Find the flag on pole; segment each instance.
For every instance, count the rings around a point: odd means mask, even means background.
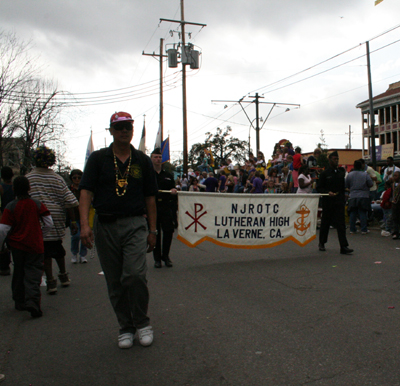
[[[161,128],[161,124],[160,122],[159,127],[157,134],[154,148],[157,149],[155,148],[160,148],[160,150],[162,145]]]
[[[84,166],[85,166],[88,159],[90,155],[94,150],[93,142],[92,137],[92,130],[89,139],[87,148],[85,158]]]
[[[376,0],[375,2],[375,6],[381,3],[383,0]]]
[[[145,139],[146,133],[145,126],[145,122],[144,120],[142,134],[138,149],[139,150],[143,152],[144,154],[145,152]]]
[[[170,161],[169,143],[169,138],[168,136],[166,140],[162,142],[161,150],[162,154],[162,163],[164,163]]]

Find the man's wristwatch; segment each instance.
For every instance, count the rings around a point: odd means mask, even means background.
[[[158,230],[154,230],[156,231],[149,231],[149,235],[150,234],[158,235]]]

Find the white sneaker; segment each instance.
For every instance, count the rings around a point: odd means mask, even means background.
[[[370,230],[365,231],[367,232],[361,232],[362,235],[365,235],[370,233]]]
[[[76,264],[78,261],[78,255],[72,255],[71,262],[71,263]]]
[[[80,263],[83,264],[88,262],[86,258],[87,257],[79,256]]]
[[[381,236],[387,237],[391,236],[391,233],[387,231],[383,230],[382,229]]]
[[[133,347],[134,335],[133,333],[125,333],[118,336],[118,344],[119,348],[123,349],[127,349]]]
[[[153,331],[151,326],[148,326],[137,330],[140,344],[143,346],[149,346],[152,344],[153,340]]]

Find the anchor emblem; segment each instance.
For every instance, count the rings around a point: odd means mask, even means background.
[[[301,205],[300,210],[296,211],[296,213],[300,214],[301,217],[300,217],[295,221],[294,226],[296,230],[296,233],[300,236],[304,236],[310,227],[311,223],[306,224],[305,222],[305,218],[309,216],[310,212],[310,210],[305,206],[307,205]]]

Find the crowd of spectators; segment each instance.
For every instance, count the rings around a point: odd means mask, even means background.
[[[212,171],[206,171],[189,169],[187,176],[184,174],[176,179],[176,189],[184,191],[231,193],[278,194],[296,193],[301,194],[310,194],[317,193],[318,176],[327,165],[327,157],[319,147],[308,157],[303,156],[299,147],[293,148],[292,143],[288,142],[283,145],[275,144],[273,158],[266,162],[263,152],[259,151],[255,157],[251,152],[244,163],[234,165],[230,159],[218,166]],[[356,233],[356,223],[360,225],[362,234],[369,234],[368,225],[371,221],[379,221],[382,230],[381,235],[387,237],[391,236],[395,239],[400,238],[400,168],[395,167],[393,157],[388,157],[386,166],[380,167],[379,171],[375,170],[362,159],[355,161],[353,169],[346,171],[347,205],[348,214],[350,218],[350,234]]]
[[[223,162],[215,168],[214,172],[208,171],[202,171],[203,165],[196,170],[189,169],[188,176],[184,174],[176,180],[176,188],[183,191],[198,191],[228,193],[308,193],[315,192],[315,183],[319,168],[315,157],[312,156],[307,159],[302,156],[300,147],[293,148],[292,144],[288,142],[285,146],[275,145],[274,154],[271,160],[266,161],[263,152],[259,151],[256,157],[251,153],[242,165],[234,165],[231,159]],[[316,154],[322,154],[321,149],[316,149]]]

